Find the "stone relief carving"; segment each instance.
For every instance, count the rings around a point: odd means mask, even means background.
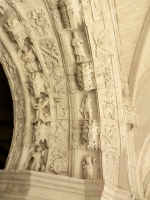
[[[88,156],[84,158],[83,163],[83,178],[86,179],[93,179],[93,169],[94,171],[93,166],[95,165],[96,159],[90,156]]]
[[[76,62],[79,63],[83,62],[88,60],[84,50],[84,49],[83,45],[84,47],[83,41],[84,40],[80,39],[77,32],[73,32],[73,36],[72,45],[74,49],[74,54],[76,57]]]
[[[98,0],[91,0],[92,11],[93,15],[94,21],[101,20],[103,20],[103,17],[101,9],[100,1]]]
[[[51,157],[52,155],[51,163],[53,163],[49,166],[49,170],[55,172],[57,174],[64,173],[68,172],[69,168],[68,170],[68,152],[66,150],[58,149],[60,150],[55,150],[53,151]]]
[[[40,146],[34,146],[30,148],[28,158],[25,164],[24,165],[24,169],[27,169],[35,171],[45,172],[46,165],[48,152],[48,149]]]
[[[64,72],[59,68],[55,67],[53,70],[52,76],[56,81],[57,82],[59,83],[60,82],[64,79]]]
[[[61,16],[64,27],[65,28],[70,28],[71,27],[69,18],[66,4],[67,1],[65,0],[60,0],[58,1],[58,5],[60,12]]]
[[[101,147],[102,151],[112,152],[116,152],[117,151],[118,141],[117,143],[118,138],[117,140],[118,137],[117,132],[118,134],[118,130],[116,126],[117,125],[111,125],[113,126],[107,125],[102,127],[101,128]]]
[[[29,22],[34,29],[36,35],[40,36],[41,37],[42,37],[48,34],[49,29],[49,25],[46,18],[45,13],[42,9],[38,8],[40,9],[34,9],[30,10],[27,14],[29,21]]]
[[[62,136],[66,130],[65,125],[63,122],[58,122],[60,123],[56,125],[56,130],[53,135],[54,141],[56,143],[60,146],[64,146],[63,142],[62,141]]]
[[[84,20],[86,24],[90,24],[93,20],[92,15],[92,9],[91,5],[90,0],[81,0],[82,4],[82,8],[84,17]]]
[[[19,49],[18,54],[19,58],[20,57],[24,64],[24,66],[28,73],[32,73],[37,72],[42,69],[41,68],[39,61],[38,62],[37,57],[35,53],[34,48],[33,46],[30,46],[29,49],[25,46],[23,49]]]
[[[46,98],[44,99],[40,97],[40,98],[37,99],[37,102],[35,102],[31,100],[31,106],[32,106],[35,111],[36,109],[36,116],[34,120],[31,122],[34,124],[41,125],[43,123],[48,126],[50,125],[50,115],[48,107],[49,109],[49,101],[48,97],[44,97]]]
[[[67,104],[66,104],[64,99],[62,99],[64,98],[60,96],[60,97],[55,98],[56,105],[56,109],[57,119],[67,119],[68,118],[68,114],[67,113],[68,109]]]
[[[62,81],[57,84],[56,84],[54,88],[55,88],[55,92],[59,94],[66,94],[66,84],[64,78]]]
[[[46,124],[42,124],[40,125],[36,125],[34,126],[34,130],[33,141],[35,145],[39,145],[41,141],[42,142],[46,142],[47,148],[49,145],[49,138],[50,130],[49,126],[44,125]]]
[[[76,78],[81,90],[88,91],[93,89],[96,87],[93,87],[93,83],[92,79],[93,75],[93,69],[91,69],[91,64],[89,63],[82,63],[81,65],[76,67]]]
[[[113,92],[109,91],[107,91],[106,94],[106,96],[104,100],[104,117],[107,119],[111,119],[116,120],[116,112],[115,103],[113,95]]]
[[[111,59],[109,58],[104,58],[99,64],[98,62],[97,68],[95,70],[95,74],[97,82],[97,86],[100,90],[101,89],[105,88],[110,89],[114,88],[113,77],[111,67],[112,67],[111,64]]]
[[[48,95],[47,94],[46,82],[43,74],[39,72],[35,73],[31,73],[33,74],[29,75],[29,80],[32,86],[34,93],[35,98],[39,98],[43,95],[42,94]]]
[[[80,148],[81,144],[81,124],[79,123],[75,123],[73,127],[73,147],[76,148]]]
[[[95,45],[95,53],[96,57],[104,56],[106,55],[110,55],[111,53],[111,45],[109,37],[110,34],[108,30],[107,29],[106,27],[105,29],[100,32],[100,33],[95,32],[91,33],[93,34],[93,37]]]
[[[97,141],[98,134],[99,132],[99,128],[96,122],[97,121],[92,120],[92,122],[90,125],[88,121],[83,122],[82,126],[81,127],[81,148],[84,148],[84,145],[86,149],[91,150],[97,150],[98,146]]]
[[[77,26],[81,24],[80,14],[79,11],[80,10],[79,6],[78,6],[71,1],[63,0],[59,0],[58,2],[58,6],[60,13],[62,21],[64,28],[69,28],[73,29],[78,27]]]
[[[89,93],[86,97],[86,98],[83,99],[81,104],[80,111],[83,116],[85,120],[89,120],[89,124],[91,124],[93,117],[92,104],[92,100],[90,96],[90,95]]]
[[[6,1],[1,1],[0,4],[0,12],[3,16],[4,14],[8,8],[8,5]]]
[[[19,120],[23,120],[25,117],[25,109],[24,111],[25,106],[23,105],[25,105],[24,100],[18,100],[17,103],[17,117]]]
[[[19,14],[17,14],[19,13],[15,14],[8,16],[8,17],[4,25],[4,28],[5,30],[8,34],[10,38],[13,42],[16,42],[20,49],[23,49],[24,47],[24,43],[26,38],[29,37],[30,33],[30,31],[23,22],[23,20]]]
[[[50,39],[45,42],[41,42],[40,44],[40,48],[42,52],[45,59],[45,64],[46,64],[48,68],[54,68],[52,67],[56,68],[54,67],[60,68],[61,64],[60,62],[61,58],[60,60],[60,55],[58,49],[56,41],[54,38],[52,38]]]
[[[114,178],[116,177],[114,176],[118,174],[119,163],[119,159],[118,155],[110,153],[107,153],[106,156],[106,176],[113,182],[115,182]]]

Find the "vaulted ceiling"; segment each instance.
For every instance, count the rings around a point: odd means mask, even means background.
[[[139,37],[142,29],[143,24],[147,14],[150,4],[150,0],[115,0],[117,15],[119,29],[121,45],[123,61],[123,64],[127,75],[129,78],[129,74],[131,69],[135,51],[138,44]]]

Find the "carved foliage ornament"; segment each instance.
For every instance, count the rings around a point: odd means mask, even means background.
[[[101,32],[97,33],[99,32],[95,32],[91,33],[93,34],[93,37],[95,45],[95,53],[96,57],[99,57],[105,55],[103,56],[108,55],[110,55],[111,51],[111,45],[109,35],[110,34],[108,30],[107,29],[106,27],[105,30],[104,28]]]
[[[64,173],[68,172],[69,168],[68,170],[68,152],[65,150],[54,150],[52,153],[52,160],[51,158],[52,163],[49,168],[49,170],[55,172],[57,174]]]
[[[39,36],[42,37],[48,34],[49,29],[49,25],[46,18],[45,13],[42,9],[33,9],[31,10],[30,10],[27,14],[29,21],[29,22],[34,29],[35,33]]]
[[[102,151],[112,152],[116,152],[117,151],[118,141],[117,142],[118,134],[118,130],[116,126],[114,125],[111,126],[107,125],[103,127],[101,127],[101,145]]]
[[[93,69],[91,69],[91,67],[90,63],[82,63],[81,65],[76,67],[76,78],[80,87],[81,90],[88,91],[93,89],[96,87],[93,87],[93,83],[92,79],[93,73]]]

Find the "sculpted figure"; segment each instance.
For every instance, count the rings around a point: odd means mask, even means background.
[[[33,121],[32,123],[38,123],[39,126],[42,122],[43,122],[47,124],[48,126],[50,122],[50,117],[49,113],[46,112],[46,114],[43,110],[43,108],[47,106],[48,104],[48,97],[46,97],[44,101],[42,98],[40,98],[38,99],[38,103],[34,103],[31,101],[32,108],[33,107],[36,111],[36,117]]]
[[[96,159],[92,157],[88,156],[84,159],[83,164],[83,178],[86,179],[92,179],[93,177],[93,166],[95,165]]]
[[[88,94],[86,98],[84,99],[83,100],[81,106],[80,111],[84,118],[85,119],[89,119],[91,121],[93,118],[92,108],[91,103],[92,101],[89,94]]]
[[[40,146],[34,146],[36,147],[32,147],[30,148],[28,158],[25,164],[24,165],[24,170],[29,169],[35,171],[39,171],[43,172],[45,171],[47,158],[48,152],[47,148],[43,148]]]
[[[64,126],[62,122],[61,122],[55,127],[57,128],[54,134],[54,140],[58,145],[63,146],[62,140],[61,137],[63,133],[65,130]]]
[[[73,33],[73,37],[74,37],[72,41],[72,45],[74,48],[74,53],[76,56],[76,60],[77,62],[81,62],[87,60],[86,55],[84,51],[83,44],[83,40],[79,38],[77,32],[75,32]]]
[[[31,157],[33,158],[33,161],[30,167],[30,170],[39,171],[40,167],[41,167],[40,160],[43,155],[44,152],[42,152],[42,148],[40,147],[38,147],[35,149],[36,150],[31,153]]]
[[[41,68],[36,61],[36,56],[33,50],[33,49],[32,47],[29,51],[27,48],[28,47],[24,47],[21,51],[21,48],[18,53],[20,57],[21,54],[21,60],[25,63],[25,67],[28,72],[32,73],[36,72],[40,69],[41,71]]]
[[[33,74],[30,75],[29,78],[32,84],[34,90],[35,96],[35,98],[39,98],[41,95],[41,93],[47,94],[46,89],[45,82],[43,74],[39,73],[38,71],[37,73]]]

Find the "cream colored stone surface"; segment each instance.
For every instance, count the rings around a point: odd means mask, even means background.
[[[93,0],[31,0],[0,0],[0,61],[8,78],[14,103],[14,130],[11,148],[8,157],[5,170],[0,171],[0,199],[37,199],[46,200],[51,199],[74,200],[78,199],[95,200],[125,200],[150,199],[149,176],[149,135],[148,128],[145,124],[149,118],[148,85],[144,92],[145,82],[145,74],[149,68],[149,14],[147,16],[137,51],[131,72],[129,86],[125,73],[129,68],[134,51],[135,45],[130,49],[128,54],[123,49],[124,44],[120,29],[121,23],[116,18],[116,9],[118,17],[121,9],[130,6],[143,5],[140,0],[137,2],[133,1]],[[138,8],[135,13],[128,16],[125,19],[136,18],[138,22],[133,36],[139,34],[146,11],[146,7],[143,11],[141,23],[138,19],[139,15]],[[140,132],[144,123],[144,135]],[[130,36],[129,47],[133,41]],[[125,57],[129,62],[125,65]],[[137,115],[139,115],[139,128],[138,124]]]

